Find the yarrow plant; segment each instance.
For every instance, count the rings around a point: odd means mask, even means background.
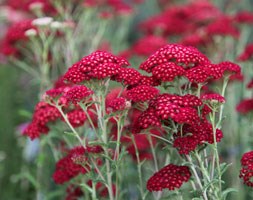
[[[6,60],[29,73],[32,77],[35,88],[39,93],[31,120],[22,132],[25,139],[39,143],[36,161],[31,166],[21,168],[27,172],[13,178],[29,181],[34,187],[37,199],[108,199],[112,200],[129,199],[155,200],[170,199],[229,199],[238,188],[236,199],[250,198],[251,193],[242,196],[238,195],[245,184],[243,191],[249,190],[252,185],[252,155],[250,144],[250,126],[245,124],[251,120],[253,105],[252,95],[250,90],[253,86],[250,68],[242,68],[234,62],[235,55],[239,55],[237,61],[250,65],[252,54],[252,43],[247,44],[250,34],[246,25],[253,23],[252,13],[243,10],[232,14],[226,11],[230,4],[222,6],[224,11],[208,1],[191,1],[185,4],[160,0],[156,2],[136,0],[78,0],[72,1],[28,0],[16,2],[12,0],[6,0],[7,11],[19,14],[20,19],[12,19],[0,43],[0,52]],[[133,33],[139,28],[144,36],[139,38],[126,38],[135,9],[140,2],[162,11],[141,22],[139,27],[133,27]],[[240,173],[236,161],[242,155]],[[126,39],[135,40],[131,47]],[[232,112],[236,104],[237,113]],[[248,91],[241,90],[246,86]]]
[[[45,137],[44,134],[51,134],[51,129],[61,124],[59,129],[53,134],[65,136],[57,136],[60,140],[55,141],[55,146],[63,142],[65,156],[57,160],[55,171],[52,176],[56,184],[67,185],[67,199],[71,196],[96,199],[125,199],[131,197],[131,189],[137,199],[161,199],[175,195],[180,198],[211,199],[226,199],[228,192],[223,183],[223,175],[229,165],[221,162],[218,145],[224,136],[222,132],[223,106],[226,101],[224,97],[225,89],[231,75],[240,74],[240,67],[236,64],[228,61],[216,64],[212,63],[207,57],[195,48],[176,44],[169,44],[161,48],[140,65],[140,70],[145,70],[149,75],[142,75],[141,71],[129,67],[129,62],[125,59],[104,51],[96,51],[76,62],[61,76],[52,89],[46,91],[41,102],[36,106],[32,121],[28,127],[24,130],[24,134],[33,139],[40,137]],[[135,165],[138,179],[129,181],[124,173],[129,165]],[[218,79],[224,82],[221,92],[212,90],[213,81]],[[132,184],[138,185],[138,190],[130,188]],[[117,90],[112,86],[117,83]],[[187,190],[192,192],[189,197]],[[243,177],[246,172],[240,172]],[[208,92],[204,87],[210,88]]]

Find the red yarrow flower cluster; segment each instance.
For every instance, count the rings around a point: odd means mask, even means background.
[[[193,95],[187,95],[183,96],[168,94],[164,94],[160,95],[151,101],[149,106],[155,109],[156,116],[160,118],[160,120],[166,120],[171,119],[178,123],[194,124],[198,122],[200,119],[197,112],[197,106],[201,106],[202,105],[202,101],[197,97]]]
[[[37,28],[36,27],[32,25],[32,21],[31,19],[27,19],[19,22],[17,22],[15,23],[10,26],[6,34],[1,42],[0,46],[1,48],[0,52],[4,54],[5,55],[9,56],[11,55],[18,56],[20,52],[16,45],[17,45],[18,41],[20,43],[28,40],[28,38],[26,35],[26,31],[30,29],[32,29],[37,32]]]
[[[248,114],[248,113],[253,111],[253,99],[245,99],[241,101],[236,107],[237,112],[241,113],[242,114]]]
[[[134,102],[142,102],[150,100],[159,94],[159,90],[151,86],[143,85],[139,85],[127,91],[127,97]]]
[[[87,119],[87,117],[85,113],[82,109],[75,109],[67,113],[67,117],[70,123],[73,127],[79,127],[83,125]]]
[[[253,176],[253,151],[249,151],[251,152],[248,152],[244,154],[243,155],[241,159],[241,164],[242,168],[241,168],[239,177],[242,179],[243,179],[244,184],[245,184],[250,187],[253,187],[253,181],[251,179]]]
[[[81,146],[77,146],[69,151],[67,155],[61,159],[56,163],[56,168],[54,173],[53,176],[54,181],[58,184],[62,184],[81,174],[84,174],[88,172],[89,168],[86,162],[88,162],[88,157],[84,154],[87,153],[100,153],[102,152],[102,148],[98,146],[90,147],[85,148]]]
[[[87,173],[87,170],[81,165],[74,162],[74,159],[77,157],[83,156],[83,160],[84,166],[87,159],[84,155],[85,151],[86,151],[83,147],[79,146],[74,148],[73,148],[65,157],[59,160],[56,164],[56,168],[54,173],[53,176],[54,181],[58,184],[62,184],[70,180],[81,173],[83,174]]]
[[[72,102],[74,104],[82,103],[85,99],[88,99],[86,98],[93,94],[93,91],[86,87],[87,86],[81,85],[77,85],[72,87],[64,94],[66,95],[64,95],[68,102]]]
[[[200,64],[205,64],[210,62],[206,56],[198,51],[196,48],[192,47],[188,47],[176,44],[170,44],[166,46],[161,48],[152,55],[144,62],[140,65],[140,69],[144,70],[148,72],[152,72],[152,69],[158,65],[164,64],[165,63],[172,62],[178,65],[182,65],[182,63],[184,67],[192,66],[196,66]]]
[[[68,70],[64,76],[64,79],[70,82],[74,83],[78,83],[95,78],[95,79],[99,79],[110,78],[120,73],[121,67],[124,67],[129,65],[128,61],[124,59],[103,51],[96,51],[91,54],[82,58],[81,60],[76,63],[71,67]]]
[[[148,180],[147,185],[147,189],[150,191],[161,191],[164,189],[175,190],[176,188],[180,188],[184,182],[188,182],[191,176],[191,173],[188,167],[186,166],[178,166],[173,164],[169,164],[161,169],[157,172]]]
[[[126,99],[122,97],[118,97],[107,103],[106,108],[107,106],[107,111],[113,111],[111,112],[121,111],[125,109],[131,105],[128,106],[127,104],[128,104]],[[130,105],[130,102],[129,103]]]
[[[238,23],[253,24],[253,13],[248,11],[241,11],[235,14],[237,15],[234,16],[234,20]]]
[[[136,70],[133,68],[121,68],[119,72],[115,77],[114,79],[118,82],[119,82],[125,85],[129,85],[129,86],[138,84],[141,78],[142,78],[140,73]]]
[[[173,145],[176,149],[177,148],[180,154],[189,154],[189,152],[195,150],[198,146],[203,144],[206,142],[210,143],[210,144],[214,143],[214,139],[212,125],[206,120],[201,121],[201,122],[190,125],[184,125],[182,131],[183,132],[178,132],[174,137],[175,139]],[[223,136],[222,131],[218,129],[216,129],[216,135],[215,133],[216,141],[220,142]]]
[[[169,62],[157,66],[152,69],[152,73],[155,78],[162,81],[163,82],[168,82],[172,81],[178,76],[183,76],[185,73],[184,67],[176,65],[175,63]]]
[[[249,45],[248,43],[244,50],[238,57],[237,59],[240,61],[246,61],[252,58],[253,54],[253,43],[249,43]]]
[[[42,134],[47,134],[49,131],[49,127],[46,125],[50,122],[54,122],[62,117],[59,111],[55,107],[48,104],[44,102],[40,102],[36,105],[35,110],[33,116],[32,121],[24,131],[23,134],[26,135],[32,139],[32,140],[39,137]]]
[[[35,6],[42,10],[45,14],[52,14],[56,13],[56,10],[50,0],[21,0],[17,2],[18,1],[12,0],[7,0],[7,5],[13,8],[13,9],[20,10],[28,12],[30,12]]]
[[[224,97],[219,94],[215,93],[211,93],[209,94],[204,94],[201,98],[203,101],[213,103],[215,102],[220,103],[225,103],[225,101],[226,101]]]
[[[190,82],[195,83],[203,83],[213,79],[218,79],[222,78],[225,73],[234,74],[240,74],[241,70],[239,65],[228,61],[217,64],[212,64],[205,55],[200,52],[194,47],[189,47],[181,45],[174,44],[170,44],[160,49],[152,55],[144,62],[140,65],[140,69],[144,70],[148,72],[152,72],[154,78],[163,82],[169,81],[173,81],[175,77],[186,77]]]
[[[66,190],[67,196],[66,194],[65,200],[74,200],[78,199],[78,198],[83,196],[84,195],[83,192],[80,187],[72,185],[69,185]]]

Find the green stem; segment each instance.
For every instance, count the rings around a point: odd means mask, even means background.
[[[54,106],[58,109],[65,121],[71,130],[74,134],[75,136],[79,141],[81,145],[85,148],[86,148],[86,138],[84,138],[84,141],[81,139],[79,135],[73,127],[69,121],[67,117],[62,110],[62,109],[63,108],[58,105]]]
[[[200,189],[201,189],[203,198],[205,199],[203,200],[208,200],[208,199],[207,195],[205,191],[203,191],[203,186],[200,179],[198,174],[196,170],[193,162],[190,156],[188,155],[186,155],[186,159],[189,160],[187,161],[191,163],[191,169],[195,177]]]
[[[105,155],[106,156],[105,161],[106,168],[107,182],[107,187],[109,195],[109,199],[112,200],[114,200],[114,197],[112,189],[112,173],[109,159],[110,157],[108,150],[107,124],[107,120],[105,118],[106,114],[105,101],[105,95],[102,91],[98,91],[98,100],[99,104],[95,103],[95,106],[97,110],[99,124],[101,131],[102,136],[102,140],[104,144],[103,146]]]
[[[225,76],[223,82],[222,91],[221,92],[221,96],[223,96],[224,98],[225,94],[225,91],[229,80],[229,76]],[[223,112],[224,108],[224,104],[223,104],[220,106],[219,117],[218,125],[221,126],[221,124],[220,124],[222,120]]]
[[[221,173],[220,164],[218,150],[217,144],[216,133],[216,129],[215,114],[216,114],[215,110],[213,110],[211,116],[210,116],[213,132],[214,146],[213,150],[214,148],[214,153],[216,164],[217,172],[218,172],[219,188],[219,197],[221,194],[222,189],[221,182]]]
[[[139,154],[138,148],[137,146],[133,135],[131,135],[131,137],[135,150],[135,152],[137,160],[137,165],[138,175],[140,187],[139,187],[141,195],[141,199],[144,200],[145,200],[145,197],[143,189],[143,183],[142,179],[143,180],[142,176],[141,165]]]
[[[95,134],[98,136],[98,134],[94,125],[94,123],[93,123],[91,118],[87,110],[87,107],[80,103],[81,104],[79,104],[82,109],[85,113],[90,125],[91,125],[92,128]]]

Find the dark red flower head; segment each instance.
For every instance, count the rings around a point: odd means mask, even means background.
[[[76,104],[83,101],[84,100],[92,94],[93,94],[93,91],[92,91],[85,86],[83,85],[76,85],[78,86],[74,86],[67,91],[64,96],[65,96],[68,101],[74,103],[72,104]]]
[[[139,85],[127,91],[127,97],[131,100],[135,102],[142,102],[150,100],[159,94],[159,90],[153,87],[145,85]]]
[[[253,99],[246,99],[242,100],[236,107],[236,109],[239,113],[243,114],[246,114],[253,111]]]
[[[249,43],[249,45],[248,43],[244,50],[238,57],[237,59],[240,61],[246,61],[250,59],[251,57],[252,59],[253,53],[253,43]]]
[[[176,76],[183,76],[185,73],[184,67],[176,65],[175,63],[169,62],[167,63],[163,63],[165,64],[158,65],[152,69],[152,73],[155,78],[162,81],[163,82],[170,82],[174,80]]]
[[[168,94],[161,94],[163,95],[159,95],[156,99],[151,100],[149,106],[155,109],[155,112],[158,118],[162,120],[166,120],[171,119],[178,123],[182,124],[185,123],[190,124],[194,124],[198,122],[200,120],[196,107],[202,105],[202,104],[201,100],[197,97],[193,95],[187,95],[183,96]]]
[[[133,85],[138,84],[141,78],[141,74],[135,69],[133,68],[122,68],[118,71],[120,72],[115,76],[115,79],[116,81],[121,83],[125,85]]]
[[[226,101],[224,97],[219,94],[215,93],[208,93],[210,94],[206,94],[201,97],[202,100],[206,102],[210,102],[213,103],[211,102],[221,103],[225,103],[225,101]]]
[[[166,46],[162,48],[161,48],[152,55],[144,62],[140,65],[140,69],[141,69],[151,73],[152,69],[158,65],[164,64],[169,62],[173,62],[178,65],[181,65],[186,68],[205,64],[210,62],[207,57],[197,50],[196,48],[192,47],[184,46],[176,44],[170,44]]]
[[[32,140],[39,137],[41,133],[42,134],[46,134],[49,132],[49,128],[47,125],[47,123],[51,122],[55,122],[56,120],[61,118],[61,115],[59,111],[55,107],[48,104],[44,102],[40,102],[36,105],[33,116],[32,121],[29,125],[24,131],[23,134],[26,135],[32,139]]]
[[[161,191],[164,189],[175,190],[176,188],[180,188],[184,182],[188,182],[191,176],[191,173],[188,167],[186,166],[178,166],[173,164],[169,164],[157,172],[148,180],[147,184],[147,188],[150,192],[153,191]]]
[[[241,168],[239,177],[242,179],[243,179],[244,184],[245,184],[250,187],[253,187],[253,183],[252,179],[253,175],[253,151],[249,151],[251,152],[248,152],[244,154],[243,155],[241,159],[241,162],[242,168]]]
[[[89,55],[84,57],[70,68],[68,70],[64,76],[64,79],[70,82],[75,83],[79,83],[93,78],[98,79],[111,78],[120,73],[122,67],[128,66],[129,65],[128,61],[123,58],[115,56],[109,53],[102,51],[95,51]]]
[[[121,97],[117,97],[119,98],[116,98],[107,103],[106,107],[107,111],[110,111],[108,112],[113,111],[111,112],[121,111],[127,108],[128,107],[127,103],[128,104],[125,98]],[[130,103],[129,101],[129,105],[130,107]]]
[[[92,146],[85,148],[81,146],[77,146],[70,150],[66,156],[59,160],[56,164],[56,168],[54,173],[53,176],[54,181],[58,184],[62,184],[81,174],[84,174],[88,172],[87,169],[89,169],[89,168],[86,162],[88,162],[88,157],[84,154],[87,153],[101,153],[102,149],[100,146]]]
[[[207,26],[206,29],[206,31],[210,38],[210,36],[213,36],[217,35],[226,36],[231,36],[235,38],[238,38],[240,34],[239,30],[237,28],[233,23],[233,19],[226,16],[223,16],[218,18]]]

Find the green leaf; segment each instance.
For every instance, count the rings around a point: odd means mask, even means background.
[[[75,133],[67,131],[64,131],[64,134],[70,135],[76,137]]]
[[[234,188],[229,188],[225,190],[222,192],[222,199],[226,200],[228,194],[232,192],[238,192],[238,190]]]
[[[51,192],[46,196],[45,200],[57,199],[59,199],[55,197],[62,196],[63,195],[63,191],[59,190],[58,191],[52,192]]]
[[[80,186],[84,188],[86,190],[91,193],[93,192],[92,188],[91,188],[86,184],[80,184]]]
[[[223,175],[232,164],[233,163],[226,164],[228,163],[222,163],[220,166],[221,171],[221,175]]]
[[[20,109],[18,112],[18,113],[21,117],[25,117],[26,118],[31,119],[32,115],[32,113],[26,110]]]
[[[216,183],[219,183],[219,179],[213,179],[213,180],[203,187],[203,191],[207,190],[208,188]]]

